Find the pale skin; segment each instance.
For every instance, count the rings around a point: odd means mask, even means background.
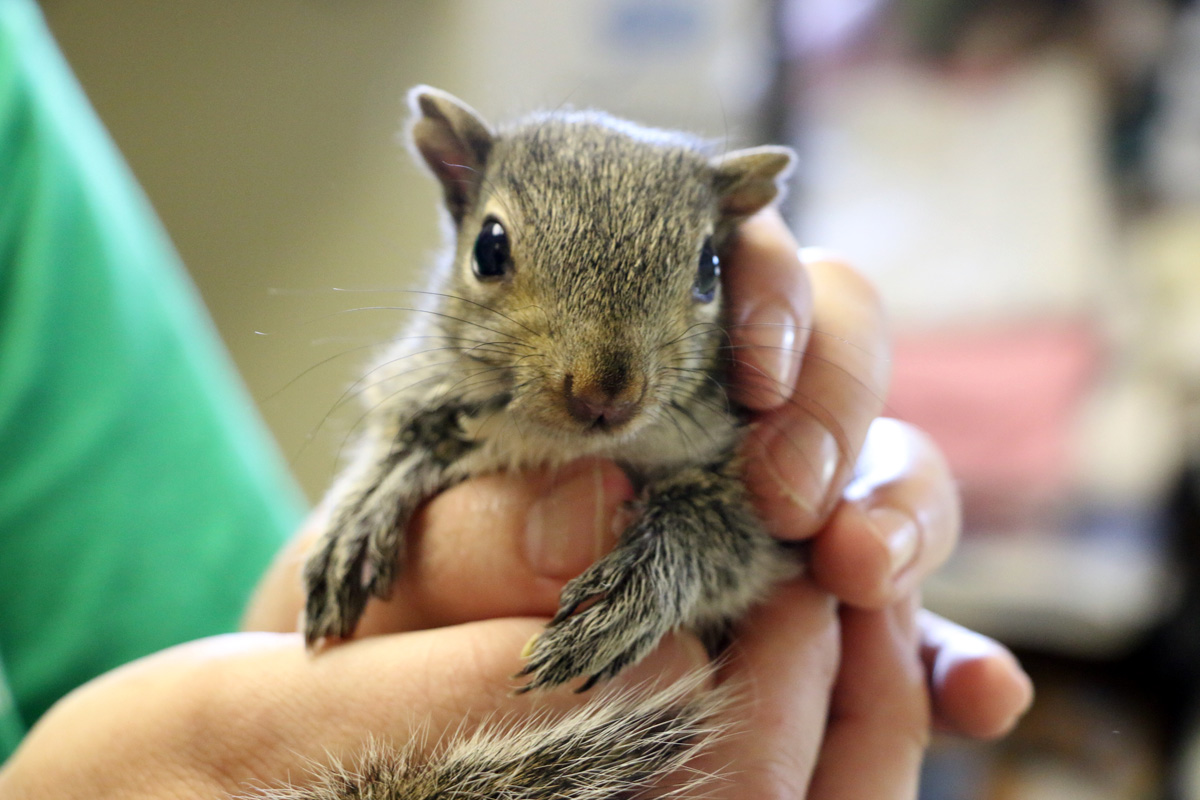
[[[952,552],[960,526],[954,485],[938,450],[923,434],[897,421],[878,421],[887,379],[887,336],[877,296],[861,275],[833,257],[806,251],[804,263],[778,214],[766,212],[748,220],[727,273],[740,363],[735,377],[737,398],[760,415],[747,449],[749,484],[773,533],[781,539],[813,539],[811,578],[791,581],[744,621],[716,680],[737,686],[740,734],[719,744],[708,758],[737,772],[704,796],[825,800],[915,797],[919,763],[933,727],[979,738],[999,737],[1015,723],[1032,699],[1031,685],[1010,652],[990,640],[919,610],[919,585]],[[41,721],[0,774],[0,795],[7,797],[215,797],[305,776],[305,761],[357,750],[366,731],[397,742],[424,733],[431,739],[492,711],[519,714],[546,703],[565,707],[587,701],[568,692],[512,696],[522,648],[554,612],[561,586],[611,546],[633,489],[615,465],[591,460],[551,474],[495,475],[461,484],[428,503],[415,521],[404,580],[392,600],[369,606],[357,639],[311,657],[294,631],[302,602],[298,573],[313,524],[308,524],[267,573],[246,616],[247,631],[172,648],[104,676],[65,698]],[[697,641],[680,634],[616,681],[623,684],[682,674],[707,660]]]

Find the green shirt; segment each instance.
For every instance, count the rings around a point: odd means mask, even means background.
[[[181,641],[235,628],[251,588],[302,513],[302,504],[159,224],[67,68],[31,0],[0,0],[0,759],[6,758],[31,723],[69,689],[125,661]]]

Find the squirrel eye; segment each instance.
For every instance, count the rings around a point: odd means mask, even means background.
[[[720,261],[712,245],[711,236],[705,240],[700,254],[696,279],[692,290],[693,298],[699,302],[707,303],[713,300],[720,274]]]
[[[493,280],[503,277],[511,268],[511,260],[508,236],[502,224],[494,218],[489,217],[484,222],[474,246],[473,270],[475,275],[482,280]]]

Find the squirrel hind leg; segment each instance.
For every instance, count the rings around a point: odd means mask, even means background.
[[[724,730],[716,718],[728,702],[725,692],[701,690],[709,673],[702,671],[660,692],[602,693],[578,711],[556,720],[541,719],[532,723],[499,724],[440,748],[427,760],[415,758],[411,752],[373,743],[351,764],[318,769],[309,786],[274,789],[253,796],[259,800],[432,800],[449,796],[466,800],[611,800],[673,796],[692,785],[701,786],[720,777],[694,771],[688,764]]]

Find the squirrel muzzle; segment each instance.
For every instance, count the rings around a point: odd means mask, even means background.
[[[618,369],[610,369],[596,373],[585,373],[579,378],[573,373],[567,373],[563,382],[562,393],[566,408],[570,416],[590,429],[601,430],[612,430],[622,427],[641,412],[646,383],[641,373],[623,367]]]

